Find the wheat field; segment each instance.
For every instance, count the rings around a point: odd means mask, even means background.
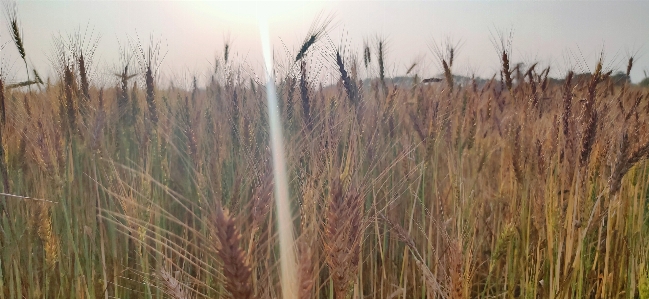
[[[159,45],[124,50],[120,67],[108,82],[95,82],[90,74],[96,43],[84,44],[74,37],[58,39],[54,60],[57,77],[46,80],[28,66],[29,49],[24,48],[16,12],[9,10],[12,43],[25,66],[13,70],[28,75],[25,82],[9,82],[5,72],[0,78],[0,189],[0,298],[283,298],[283,287],[295,286],[294,298],[649,298],[649,88],[628,81],[635,57],[629,56],[626,70],[607,69],[603,57],[589,65],[590,72],[568,71],[560,78],[550,78],[550,67],[540,62],[528,65],[513,63],[507,35],[495,36],[494,43],[501,69],[490,78],[460,77],[454,67],[458,45],[441,43],[432,50],[443,72],[438,78],[420,78],[412,69],[396,79],[385,74],[384,38],[370,41],[361,49],[314,47],[327,33],[328,18],[317,20],[299,49],[277,73],[276,81],[291,206],[291,219],[277,219],[265,81],[241,73],[226,44],[206,86],[162,85],[158,74],[163,58]],[[278,220],[293,224],[294,281],[281,280]],[[336,77],[332,84],[322,83],[319,72],[329,72]]]

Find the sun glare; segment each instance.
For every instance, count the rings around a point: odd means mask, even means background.
[[[276,208],[278,216],[277,221],[279,231],[281,275],[282,289],[283,298],[290,299],[297,298],[297,281],[294,240],[291,210],[289,196],[287,175],[283,144],[282,123],[278,107],[277,94],[274,81],[272,54],[267,21],[263,16],[259,16],[259,24],[262,48],[265,64],[267,104],[268,108],[270,136],[270,142],[272,154],[275,188]]]

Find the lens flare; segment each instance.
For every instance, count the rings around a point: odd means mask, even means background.
[[[297,278],[295,252],[293,230],[286,171],[286,166],[284,155],[283,141],[273,70],[273,60],[270,43],[267,21],[260,19],[260,34],[266,72],[266,86],[268,106],[270,133],[270,142],[273,160],[273,168],[275,184],[275,197],[280,244],[280,255],[282,294],[282,298],[297,298]]]

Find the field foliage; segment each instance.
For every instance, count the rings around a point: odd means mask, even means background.
[[[419,78],[414,65],[400,81],[385,74],[385,40],[369,41],[356,57],[351,49],[318,46],[327,30],[327,20],[313,27],[299,51],[279,71],[277,81],[296,240],[298,298],[649,298],[648,250],[649,246],[649,163],[649,89],[614,79],[603,60],[594,61],[588,74],[567,72],[563,78],[549,79],[549,66],[513,64],[507,40],[494,39],[501,70],[490,79],[460,78],[453,68],[457,47],[441,44],[432,51],[442,71],[440,78]],[[14,42],[26,66],[27,81],[16,83],[0,80],[0,178],[0,298],[281,298],[279,257],[265,84],[242,74],[237,63],[221,56],[206,86],[159,87],[158,70],[163,57],[157,44],[125,50],[119,69],[109,84],[93,82],[95,43],[85,43],[73,38],[57,40],[54,61],[58,77],[45,82],[27,64],[30,49],[23,48],[19,23],[11,21]],[[320,83],[323,71],[337,76],[334,85]],[[625,73],[627,78],[634,61],[631,56]]]

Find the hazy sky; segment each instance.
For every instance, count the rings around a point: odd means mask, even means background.
[[[268,19],[273,46],[277,56],[294,57],[311,24],[319,13],[335,15],[328,37],[336,47],[341,45],[360,55],[364,39],[372,41],[379,35],[387,39],[387,71],[390,76],[403,75],[412,62],[418,62],[416,72],[426,76],[441,72],[429,48],[435,39],[438,43],[448,37],[463,42],[453,70],[460,75],[472,72],[488,78],[498,70],[498,56],[491,42],[494,33],[513,31],[513,62],[551,64],[553,76],[563,76],[570,66],[579,71],[593,69],[600,52],[604,49],[606,66],[614,70],[625,70],[628,54],[638,53],[631,76],[634,83],[644,78],[643,70],[649,71],[649,1],[631,2],[434,2],[430,1],[294,2],[150,1],[18,1],[17,8],[29,63],[45,74],[54,75],[48,58],[53,52],[52,40],[54,36],[65,36],[88,29],[101,36],[95,58],[98,76],[109,74],[119,63],[119,45],[138,38],[147,48],[150,34],[162,42],[162,49],[167,53],[161,72],[181,79],[197,75],[204,78],[216,56],[222,57],[224,40],[229,36],[232,43],[231,58],[258,74],[262,64],[258,17],[264,16]],[[4,13],[0,39],[4,45],[1,56],[12,79],[19,80],[24,77],[25,70],[10,37]]]

